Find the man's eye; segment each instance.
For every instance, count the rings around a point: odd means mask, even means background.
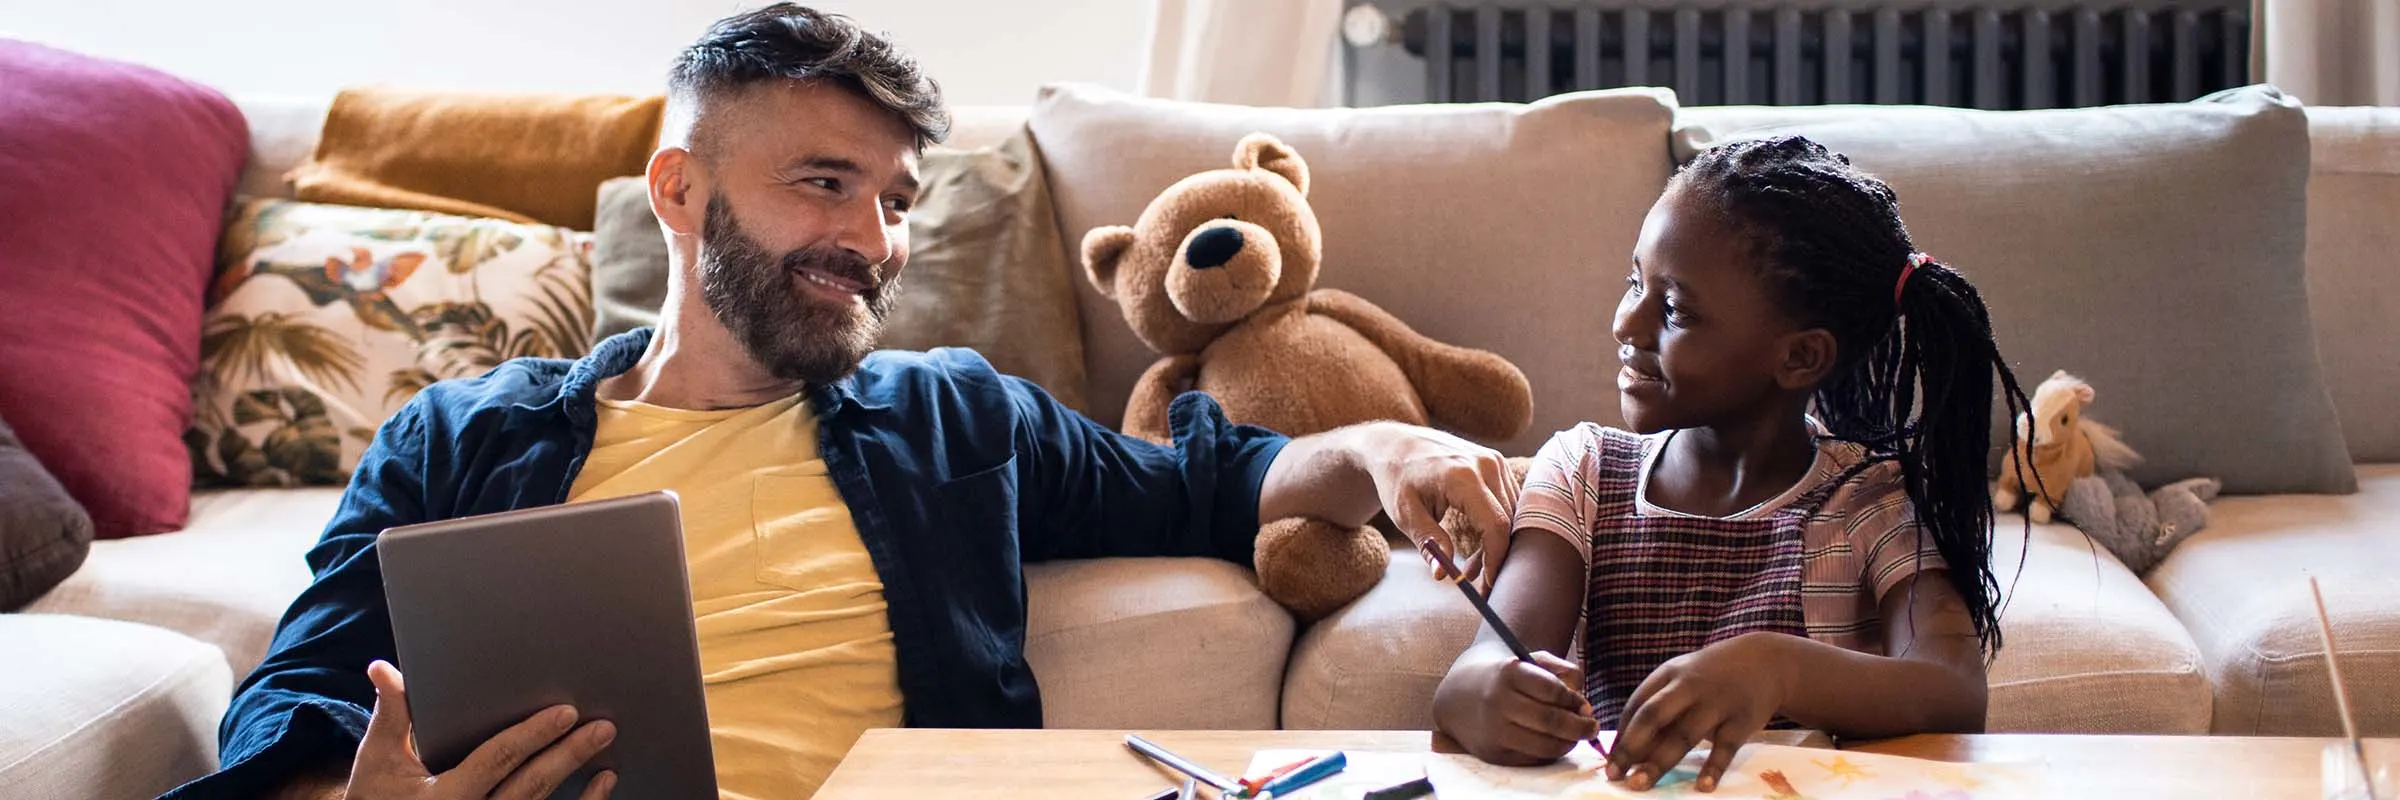
[[[836,192],[840,192],[840,183],[838,179],[830,178],[809,178],[806,182],[824,189],[828,191]]]
[[[886,200],[885,204],[888,209],[900,213],[907,213],[913,206],[913,202],[907,198],[899,197],[894,197]]]

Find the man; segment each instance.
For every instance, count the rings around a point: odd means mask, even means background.
[[[1247,564],[1258,519],[1306,515],[1360,525],[1382,507],[1414,538],[1445,537],[1433,520],[1456,508],[1485,531],[1504,532],[1508,475],[1496,453],[1435,431],[1376,424],[1295,440],[1227,422],[1202,394],[1177,402],[1173,448],[1115,435],[965,351],[869,354],[905,266],[918,151],[947,133],[939,92],[909,57],[845,19],[786,4],[723,19],[675,62],[662,145],[647,167],[651,202],[671,245],[673,269],[659,327],[607,339],[582,361],[518,360],[479,378],[430,386],[381,428],[310,562],[316,578],[285,616],[267,660],[245,680],[221,728],[224,770],[177,791],[186,797],[541,798],[609,742],[613,729],[554,708],[501,733],[449,773],[430,775],[408,743],[410,725],[372,540],[393,525],[673,488],[680,496],[718,780],[725,797],[809,797],[863,730],[882,726],[1039,727],[1040,702],[1023,654],[1023,562],[1113,556],[1213,556]],[[613,778],[603,774],[585,796],[605,796]]]

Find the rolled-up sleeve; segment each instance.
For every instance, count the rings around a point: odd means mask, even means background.
[[[1025,561],[1132,556],[1210,556],[1246,565],[1252,561],[1258,525],[1259,496],[1267,471],[1289,438],[1264,428],[1230,423],[1213,397],[1195,391],[1178,397],[1169,408],[1173,445],[1161,445],[1113,431],[1063,406],[1029,381],[1006,378],[1015,408],[1023,553]]]
[[[269,795],[297,774],[351,759],[369,718],[375,691],[364,670],[374,659],[397,660],[374,542],[385,528],[425,521],[426,429],[421,395],[384,424],[361,458],[339,507],[320,540],[305,556],[316,580],[297,597],[280,622],[266,659],[240,686],[220,727],[221,770],[169,793],[167,798],[255,798]]]

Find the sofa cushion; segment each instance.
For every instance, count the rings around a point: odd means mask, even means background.
[[[1525,105],[1490,104],[1332,109],[1252,108],[1137,98],[1083,85],[1045,88],[1028,121],[1050,174],[1061,234],[1078,266],[1082,239],[1095,226],[1131,224],[1158,193],[1191,173],[1225,167],[1237,141],[1254,130],[1275,134],[1308,161],[1311,200],[1322,227],[1321,287],[1345,290],[1374,302],[1422,334],[1449,344],[1490,350],[1516,364],[1532,383],[1534,419],[1524,434],[1494,445],[1513,455],[1530,455],[1552,434],[1580,421],[1618,421],[1610,321],[1623,285],[1618,281],[1644,216],[1661,191],[1670,166],[1666,145],[1674,101],[1664,90],[1630,89],[1568,94]],[[1132,334],[1118,306],[1078,279],[1094,418],[1119,426],[1132,385],[1157,356]]]
[[[2400,462],[2400,414],[2393,413],[2400,392],[2400,328],[2400,280],[2400,224],[2393,211],[2400,208],[2400,108],[2310,108],[2308,113],[2311,142],[2311,171],[2308,192],[2307,247],[2309,298],[2325,373],[2353,458],[2367,462]]]
[[[1360,599],[1309,627],[1295,645],[1285,680],[1282,708],[1284,728],[1318,730],[1430,730],[1433,724],[1431,705],[1433,694],[1455,658],[1473,641],[1482,624],[1479,616],[1455,587],[1433,579],[1411,545],[1395,541],[1384,578]]]
[[[1822,142],[1891,183],[1918,247],[1965,272],[1987,299],[2000,346],[2027,387],[2060,368],[2086,378],[2099,390],[2091,415],[2116,426],[2147,459],[2129,472],[2146,486],[2194,476],[2217,476],[2229,493],[2353,491],[2351,461],[2319,365],[2304,271],[2309,143],[2306,118],[2295,100],[2254,87],[2183,104],[2008,112],[1934,108],[1828,107],[1690,109],[1679,118],[1678,156],[1731,139],[1797,132]],[[1996,441],[2009,435],[2004,423],[1993,428]]]
[[[28,448],[87,510],[101,539],[155,533],[181,527],[188,502],[190,469],[180,436],[193,410],[188,385],[198,360],[203,293],[223,209],[239,175],[247,139],[242,118],[231,102],[214,90],[147,68],[0,38],[0,158],[0,318],[0,407]]]
[[[590,235],[557,227],[406,211],[260,199],[244,202],[226,225],[221,263],[202,335],[201,370],[190,389],[198,404],[187,441],[194,478],[204,487],[343,485],[378,428],[420,389],[440,379],[477,376],[515,357],[576,358],[591,345]]]
[[[0,614],[0,639],[9,654],[0,663],[0,755],[0,794],[8,797],[125,800],[154,797],[216,768],[218,751],[215,731],[232,695],[233,678],[220,654],[210,646],[162,629],[117,621],[36,614]]]
[[[80,615],[138,622],[174,631],[218,647],[234,675],[245,675],[262,661],[279,618],[312,577],[303,556],[314,545],[337,506],[342,490],[332,488],[195,491],[189,527],[179,532],[135,539],[96,542],[83,568],[25,610],[31,612]]]
[[[1988,672],[1987,728],[1994,732],[2173,734],[2199,734],[2209,730],[2210,692],[2192,636],[2130,570],[2075,528],[2061,524],[2035,525],[2028,540],[2022,517],[2007,515],[1997,519],[1993,561],[2005,604],[2001,620],[2004,645]]]
[[[26,452],[5,420],[0,420],[0,612],[12,611],[43,594],[77,570],[87,556],[92,540],[92,526],[87,514],[30,453]]]
[[[1263,730],[1277,728],[1277,701],[1293,633],[1293,618],[1259,591],[1248,569],[1213,559],[1104,559],[1028,565],[1028,621],[1025,653],[1042,691],[1044,723],[1049,728]]]
[[[2007,643],[1990,669],[1988,727],[1995,732],[2190,734],[2208,731],[2210,696],[2193,642],[2177,621],[2124,566],[2069,526],[2037,526],[2027,546],[2020,518],[2002,518],[1994,560],[2009,601],[2002,620]],[[1458,591],[1431,578],[1405,544],[1397,546],[1384,580],[1360,600],[1307,630],[1294,648],[1283,700],[1285,727],[1299,729],[1427,729],[1432,695],[1456,655],[1471,642],[1482,623]],[[2023,578],[2014,575],[2023,553]]]
[[[2320,584],[2361,734],[2400,737],[2400,579],[2400,466],[2361,466],[2362,493],[2341,497],[2295,496],[2220,499],[2213,507],[2209,527],[2185,541],[2146,577],[2149,585],[2192,633],[2215,693],[2213,732],[2239,735],[2334,736],[2342,733],[2322,653],[2316,614],[2307,579],[2313,574]]]

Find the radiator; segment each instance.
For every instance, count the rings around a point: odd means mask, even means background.
[[[1909,104],[2014,109],[2180,101],[2249,82],[2250,0],[1955,0],[1946,3],[1923,0],[1594,0],[1429,2],[1376,0],[1351,4],[1344,18],[1347,101],[1353,105],[1434,102],[1523,101],[1566,91],[1624,86],[1672,86],[1683,105]]]

